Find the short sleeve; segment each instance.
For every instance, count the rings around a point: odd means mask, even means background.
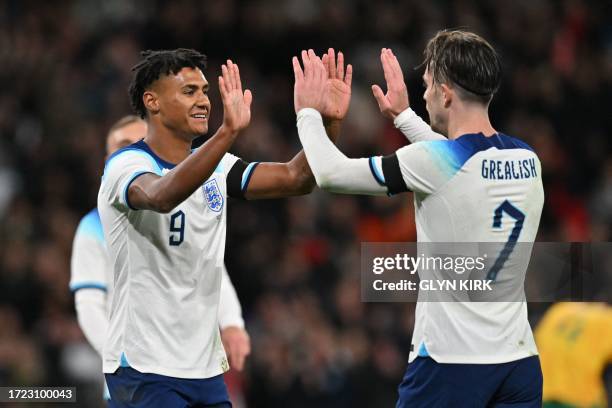
[[[227,177],[236,163],[243,160],[236,156],[230,153],[226,153],[222,159],[220,163],[221,170],[225,175]]]
[[[402,178],[408,189],[417,192],[425,194],[432,194],[443,185],[455,174],[458,169],[456,161],[454,158],[452,141],[429,141],[415,143],[401,148],[395,154],[397,157],[397,165]]]
[[[108,262],[102,227],[97,212],[92,212],[82,219],[77,229],[73,243],[71,262],[71,268],[70,289],[73,293],[80,289],[98,289],[103,291],[107,290],[109,285]]]
[[[138,149],[131,149],[118,152],[107,161],[102,179],[101,190],[102,198],[107,201],[110,205],[122,211],[136,210],[130,206],[127,193],[130,185],[139,176],[146,173],[153,173],[162,176],[162,170],[153,157],[146,152]]]

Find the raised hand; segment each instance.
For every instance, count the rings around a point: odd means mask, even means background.
[[[303,108],[312,108],[322,112],[325,108],[325,95],[327,80],[327,74],[323,63],[311,48],[310,50],[301,52],[302,62],[304,67],[303,71],[297,57],[293,57],[292,61],[295,79],[294,90],[294,105],[296,113]]]
[[[222,76],[219,76],[219,87],[224,110],[223,126],[227,127],[231,132],[237,132],[247,127],[250,121],[251,115],[252,92],[248,89],[243,92],[238,66],[228,59],[227,64],[222,65]]]
[[[344,56],[342,52],[338,52],[337,59],[333,48],[329,48],[327,53],[323,55],[322,61],[327,73],[327,77],[324,102],[324,107],[321,112],[322,116],[329,120],[342,120],[347,114],[351,98],[352,64],[347,64],[345,73],[344,62]]]
[[[387,117],[393,119],[400,113],[409,107],[409,100],[407,88],[405,83],[400,65],[397,59],[390,49],[383,48],[381,51],[381,60],[388,93],[384,94],[380,86],[376,85],[372,85],[372,89],[374,96],[378,102],[379,108],[382,114]]]

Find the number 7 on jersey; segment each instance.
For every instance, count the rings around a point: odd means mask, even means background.
[[[506,200],[496,208],[494,212],[493,223],[492,228],[502,228],[502,217],[504,212],[514,219],[515,219],[515,224],[507,241],[495,262],[489,271],[486,278],[488,280],[495,281],[499,272],[510,255],[512,253],[524,224],[525,216],[522,211],[521,211],[507,200]]]

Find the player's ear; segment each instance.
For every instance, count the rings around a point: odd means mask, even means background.
[[[444,108],[448,108],[450,105],[455,95],[454,94],[454,90],[446,84],[443,82],[440,86],[442,93],[441,91],[442,96],[442,100]]]
[[[158,113],[160,109],[159,104],[159,100],[157,94],[153,91],[145,91],[142,98],[143,98],[143,102],[146,109],[153,114],[154,114]]]

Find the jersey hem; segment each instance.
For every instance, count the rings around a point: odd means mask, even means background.
[[[437,363],[450,364],[499,364],[511,362],[534,356],[538,356],[539,355],[537,351],[520,351],[522,352],[501,356],[484,356],[480,355],[470,356],[466,355],[456,356],[440,356],[428,350],[429,356],[431,358]],[[413,362],[418,355],[418,352],[410,352],[408,361],[409,363]]]
[[[183,370],[179,370],[161,367],[133,364],[131,361],[128,366],[142,373],[149,373],[182,379],[206,379],[214,377],[226,372],[222,369],[206,371],[200,371],[186,372]],[[114,374],[121,366],[119,361],[105,361],[103,365],[103,373],[108,374]]]

